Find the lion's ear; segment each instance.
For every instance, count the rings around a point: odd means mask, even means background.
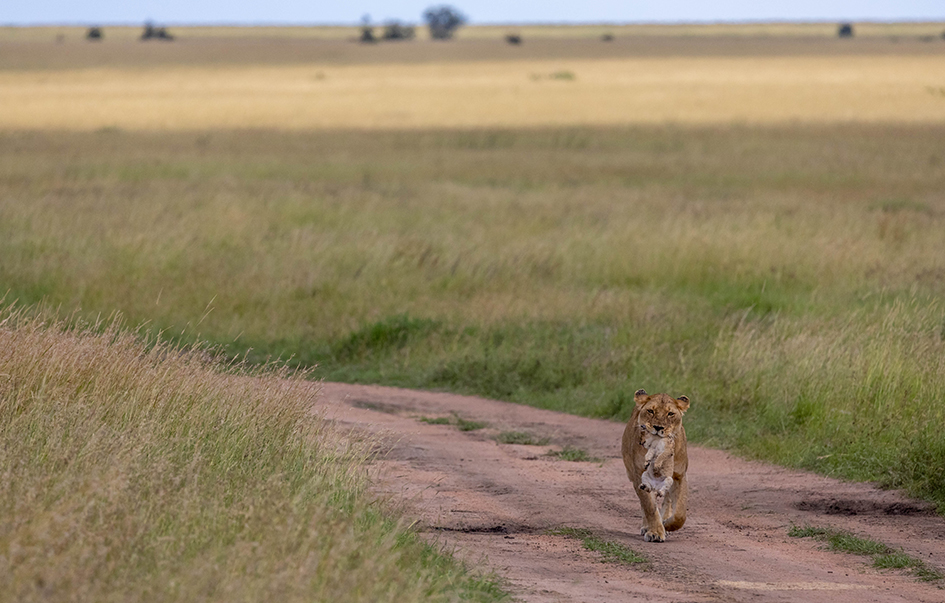
[[[649,398],[647,394],[644,389],[640,389],[635,392],[634,396],[634,400],[637,406],[640,406],[646,402]]]
[[[690,407],[690,401],[688,397],[683,395],[675,399],[678,407],[681,412],[685,412]]]

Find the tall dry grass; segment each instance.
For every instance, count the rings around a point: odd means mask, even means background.
[[[945,325],[940,304],[917,295],[875,308],[854,310],[831,319],[818,321],[780,317],[766,323],[741,323],[720,335],[712,359],[714,376],[720,381],[718,406],[731,416],[743,416],[723,428],[735,442],[761,456],[858,479],[877,480],[892,487],[904,487],[915,495],[930,498],[945,510],[945,477],[941,469],[945,460],[945,445],[940,428],[945,417]]]
[[[463,569],[423,545],[365,494],[364,449],[332,432],[314,412],[317,385],[274,371],[223,370],[198,350],[188,351],[153,342],[147,346],[113,321],[77,327],[7,308],[0,315],[0,516],[0,600],[9,601],[308,601],[366,601],[491,600],[502,596],[491,583],[469,577]]]
[[[363,324],[401,313],[485,325],[517,320],[611,319],[641,313],[655,303],[672,306],[703,300],[709,308],[754,306],[769,311],[838,312],[885,289],[908,291],[914,283],[935,294],[942,292],[945,254],[940,244],[943,174],[936,128],[840,127],[829,129],[632,129],[613,131],[286,134],[269,132],[151,135],[105,132],[77,135],[21,134],[2,138],[0,217],[0,275],[13,296],[28,304],[44,299],[73,308],[120,310],[133,321],[212,337],[217,342],[339,338]]]

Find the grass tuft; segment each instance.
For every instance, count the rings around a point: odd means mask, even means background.
[[[647,558],[624,545],[613,541],[604,540],[593,534],[590,530],[578,528],[563,527],[549,530],[548,534],[561,536],[581,540],[585,549],[600,553],[602,557],[601,561],[607,563],[620,563],[630,565],[650,562]]]
[[[536,446],[545,446],[550,442],[550,438],[546,437],[538,437],[528,432],[514,431],[500,432],[495,438],[499,443],[508,444]]]
[[[421,417],[419,420],[422,422],[433,425],[450,425],[454,423],[454,419],[451,417]]]
[[[945,580],[945,576],[942,572],[930,567],[921,560],[899,551],[878,555],[874,559],[874,567],[882,569],[904,569],[909,571],[913,576],[922,581],[931,582],[937,582]]]
[[[809,526],[802,527],[792,526],[788,533],[790,537],[807,538],[813,538],[826,543],[829,550],[873,557],[873,566],[880,569],[906,569],[919,580],[931,582],[945,580],[945,575],[935,569],[930,567],[921,560],[911,556],[901,551],[896,551],[883,543],[873,540],[859,537],[847,531]]]
[[[456,425],[459,430],[465,432],[479,430],[488,426],[488,423],[464,419],[458,416],[456,418]]]
[[[468,432],[483,429],[487,427],[489,423],[475,421],[462,418],[455,413],[448,417],[421,417],[419,420],[425,423],[437,425],[455,425],[459,431]]]
[[[565,446],[561,451],[551,451],[547,453],[547,455],[561,460],[575,462],[588,462],[597,463],[602,462],[602,459],[590,455],[585,450],[578,448],[569,446]]]

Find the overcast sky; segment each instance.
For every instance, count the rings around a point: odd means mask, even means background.
[[[779,21],[865,21],[945,21],[945,0],[796,0],[789,2],[753,0],[458,0],[450,3],[469,17],[471,23],[600,22]],[[424,9],[440,1],[390,0],[327,1],[321,0],[269,0],[264,3],[245,0],[0,0],[0,24],[116,24],[120,23],[137,24],[147,19],[170,24],[354,24],[368,13],[376,23],[390,19],[418,22]]]

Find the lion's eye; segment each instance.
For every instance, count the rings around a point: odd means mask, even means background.
[[[669,412],[668,415],[670,417],[674,417],[675,415],[675,413],[673,412]]]
[[[647,412],[650,414],[654,414],[654,413],[653,409],[647,409]]]

